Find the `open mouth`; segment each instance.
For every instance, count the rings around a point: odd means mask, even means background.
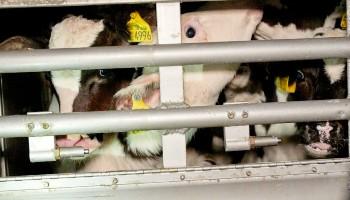
[[[61,147],[82,147],[85,149],[89,149],[91,153],[91,151],[99,147],[101,144],[96,138],[92,139],[87,136],[89,135],[78,135],[74,134],[76,135],[69,135],[61,137],[56,137],[56,146]]]
[[[330,155],[331,153],[331,145],[330,145],[326,143],[322,143],[318,142],[319,143],[312,143],[308,145],[305,145],[305,149],[308,155],[314,158],[324,158]]]

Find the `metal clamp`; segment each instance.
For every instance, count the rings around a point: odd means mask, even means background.
[[[43,162],[54,161],[58,160],[62,158],[70,158],[83,157],[89,154],[89,150],[82,147],[57,148],[55,142],[55,136],[43,136],[39,137],[30,137],[28,138],[29,142],[29,157],[31,162]],[[51,113],[53,112],[31,112],[26,114],[28,115],[53,114]],[[35,125],[33,122],[31,125],[31,129],[35,129]]]
[[[280,138],[267,136],[265,137],[254,137],[250,136],[249,124],[244,126],[238,126],[224,127],[224,133],[225,151],[236,151],[249,150],[258,147],[276,145],[282,140],[278,139]],[[228,118],[231,119],[235,119],[235,115],[237,115],[233,112],[228,112]],[[243,111],[241,115],[238,115],[243,119],[248,117],[248,112]],[[236,102],[232,103],[224,103],[227,104],[239,104],[248,103],[246,102]]]

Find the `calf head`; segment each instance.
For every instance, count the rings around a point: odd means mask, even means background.
[[[319,158],[330,157],[343,157],[347,155],[347,121],[325,121],[323,122],[299,123],[298,125],[306,151],[311,157]],[[299,92],[294,95],[295,100],[304,100],[313,99],[317,100],[326,99],[337,99],[346,98],[347,91],[346,86],[345,63],[343,63],[343,71],[340,75],[332,73],[337,77],[340,77],[340,79],[335,78],[334,76],[330,76],[326,64],[326,66],[319,69],[315,68],[309,69],[301,69],[305,77],[305,81],[298,83]]]
[[[119,70],[73,70],[55,71],[51,72],[52,76],[52,80],[58,95],[60,103],[60,112],[85,111],[90,111],[109,110],[111,107],[111,100],[114,93],[121,88],[130,82],[134,73],[134,69],[125,69]],[[84,18],[80,16],[69,16],[53,27],[49,44],[49,48],[53,49],[62,48],[78,48],[96,46],[114,46],[126,44],[125,39],[121,35],[122,30],[117,30],[110,22],[103,19],[99,20],[92,20]],[[72,135],[67,137],[58,137],[56,142],[58,146],[82,146],[86,148],[93,149],[100,145],[97,140],[91,140],[86,136],[76,135]]]
[[[294,74],[297,74],[296,87],[295,93],[291,93],[287,99],[294,101],[303,100],[341,99],[346,97],[346,77],[344,73],[345,67],[345,63],[343,63],[343,71],[339,70],[329,70],[334,68],[325,62],[319,60],[317,61],[304,61],[300,63],[294,69]],[[317,122],[299,123],[297,124],[301,137],[302,141],[305,145],[306,152],[312,157],[319,158],[338,156],[346,156],[347,139],[347,126],[345,121],[325,121],[323,122]],[[312,65],[305,66],[306,63],[310,63]]]

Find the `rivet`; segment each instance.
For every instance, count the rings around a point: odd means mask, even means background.
[[[242,117],[244,118],[248,118],[248,112],[244,111],[242,113]]]
[[[180,178],[180,180],[183,180],[181,181],[185,180],[185,175],[181,175]]]
[[[118,181],[118,178],[114,178],[112,182],[113,185],[114,183],[114,185],[118,183],[119,179]]]
[[[312,167],[312,172],[316,173],[317,172],[317,168],[316,167]]]
[[[229,119],[233,119],[235,116],[235,112],[231,111],[227,113],[227,115]]]
[[[248,176],[251,176],[252,174],[252,172],[250,171],[246,171],[246,175]]]
[[[34,123],[29,123],[28,122],[27,127],[31,132],[35,127]]]
[[[339,113],[338,113],[340,118],[343,119],[347,118],[346,117],[346,115],[344,111],[339,111]]]
[[[42,127],[43,129],[47,129],[51,126],[47,123],[42,123]]]

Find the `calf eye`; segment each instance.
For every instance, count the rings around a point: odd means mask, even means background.
[[[316,37],[323,37],[324,35],[324,33],[320,32],[318,33],[317,33],[313,36]]]
[[[112,72],[110,70],[102,69],[100,71],[99,69],[98,75],[103,78],[105,78],[111,76]]]
[[[186,32],[186,36],[189,38],[193,38],[195,36],[196,32],[194,28],[193,27],[189,27]]]
[[[297,72],[296,79],[299,80],[304,80],[305,77],[304,76],[303,72],[299,70]]]

